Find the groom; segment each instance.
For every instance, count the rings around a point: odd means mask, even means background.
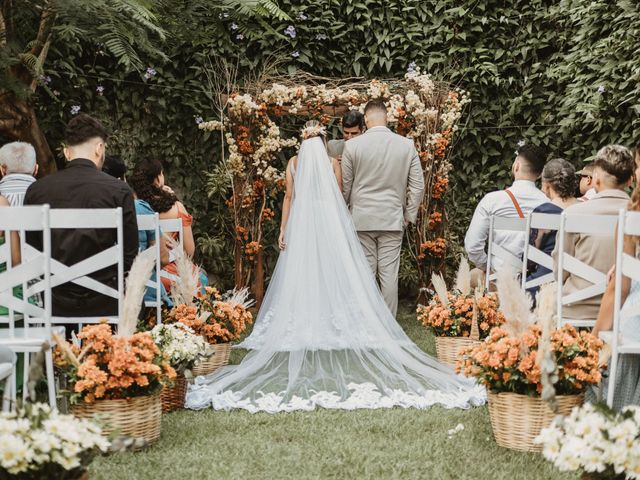
[[[360,241],[371,268],[379,281],[382,293],[392,314],[396,316],[398,300],[398,275],[404,227],[409,223],[415,223],[424,192],[424,178],[418,154],[413,141],[394,133],[387,128],[387,110],[383,100],[372,100],[365,107],[364,116],[367,132],[345,143],[342,159],[343,187],[345,200],[349,205]]]

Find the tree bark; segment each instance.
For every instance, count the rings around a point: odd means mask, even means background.
[[[23,141],[32,144],[36,151],[37,160],[39,167],[39,176],[43,176],[55,172],[57,168],[55,157],[39,125],[34,107],[25,100],[17,98],[14,94],[6,92],[0,96],[0,130],[11,139],[15,141]]]

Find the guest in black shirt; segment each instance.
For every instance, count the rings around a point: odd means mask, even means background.
[[[126,184],[101,171],[104,162],[107,137],[107,132],[101,123],[88,115],[80,114],[71,120],[66,128],[64,154],[68,161],[65,169],[35,182],[26,192],[25,205],[49,204],[52,209],[69,208],[79,208],[90,209],[123,207],[124,272],[128,272],[138,251],[138,231],[132,191]],[[113,246],[117,241],[117,230],[101,229],[54,229],[52,233],[52,257],[67,266],[71,266]],[[117,315],[117,300],[72,283],[68,283],[53,289],[53,316],[80,317],[84,316]],[[117,266],[113,265],[89,276],[112,287],[117,289]],[[41,250],[41,235],[27,234],[28,243]]]

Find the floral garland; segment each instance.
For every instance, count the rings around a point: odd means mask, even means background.
[[[300,116],[317,119],[325,126],[347,109],[363,110],[368,100],[383,98],[388,108],[389,126],[398,133],[414,140],[425,174],[426,194],[420,210],[416,228],[411,233],[413,246],[410,252],[418,268],[421,289],[426,287],[432,271],[440,271],[446,252],[444,209],[443,196],[448,186],[448,174],[451,167],[446,157],[464,107],[469,101],[467,94],[459,89],[451,89],[447,84],[436,82],[418,68],[410,68],[403,81],[387,82],[378,80],[357,84],[311,84],[308,76],[302,79],[303,84],[295,78],[290,84],[274,83],[253,95],[234,93],[227,99],[224,119],[200,123],[199,128],[205,131],[223,131],[228,153],[224,164],[232,180],[232,196],[226,200],[235,224],[235,277],[236,287],[253,286],[257,302],[261,301],[264,281],[263,258],[265,224],[274,219],[267,200],[273,200],[284,187],[285,174],[279,155],[284,149],[297,147],[298,138],[284,138],[280,129],[274,120],[286,116]]]

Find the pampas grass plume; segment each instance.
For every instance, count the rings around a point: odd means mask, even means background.
[[[456,289],[461,292],[462,295],[467,296],[471,293],[471,278],[470,267],[466,257],[462,255],[460,259],[460,262],[456,278]]]
[[[127,279],[125,294],[123,302],[123,313],[118,326],[118,335],[125,337],[133,335],[136,329],[138,317],[143,300],[146,288],[146,282],[150,277],[155,265],[155,260],[151,255],[139,254],[135,259],[129,272]]]
[[[503,268],[497,272],[497,286],[500,309],[504,315],[506,320],[503,328],[511,335],[516,337],[524,333],[529,326],[534,323],[535,319],[531,313],[531,300],[527,293],[522,289],[520,284],[511,270],[507,268]]]

